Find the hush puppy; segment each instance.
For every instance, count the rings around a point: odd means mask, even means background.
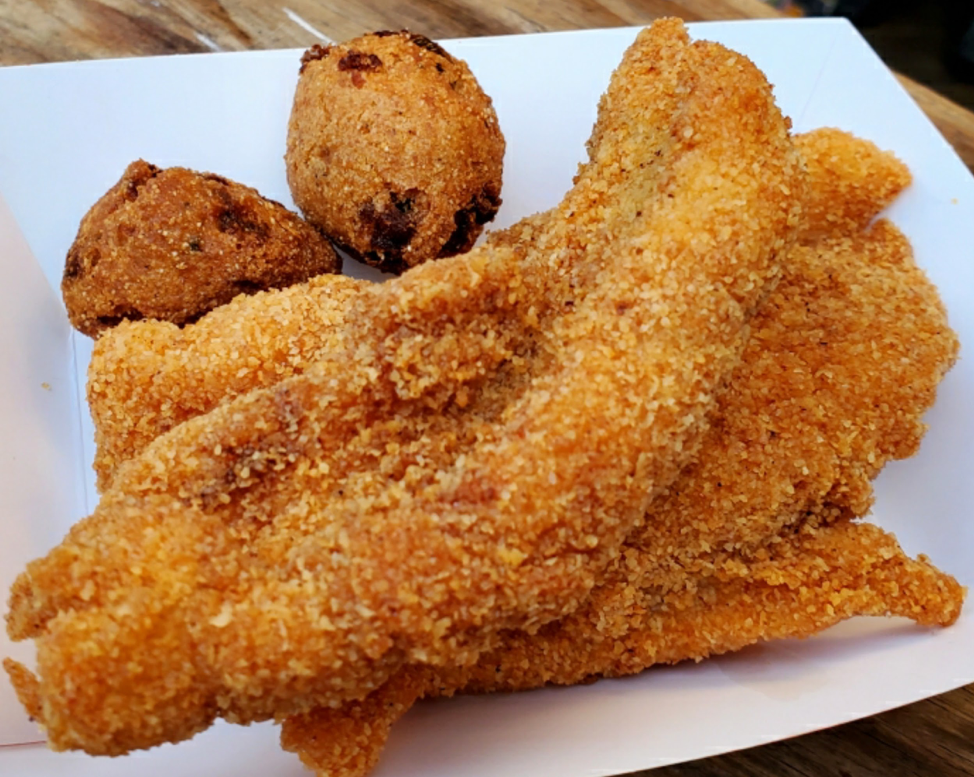
[[[277,203],[264,198],[255,190],[216,175],[175,167],[164,170],[140,160],[130,164],[119,181],[84,216],[76,238],[67,255],[61,289],[71,324],[91,337],[125,319],[161,319],[183,326],[240,294],[289,286],[320,274],[340,271],[340,260],[326,238],[298,216]]]
[[[289,125],[286,161],[291,194],[307,219],[321,229],[352,256],[388,272],[399,273],[426,260],[466,252],[499,208],[505,144],[492,103],[464,63],[424,36],[402,31],[371,33],[343,44],[313,47],[304,54]]]

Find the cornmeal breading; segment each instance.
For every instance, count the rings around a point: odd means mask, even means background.
[[[809,169],[808,216],[803,241],[786,259],[783,279],[752,322],[752,335],[696,458],[656,501],[585,604],[569,616],[534,633],[514,632],[471,667],[410,666],[363,700],[286,719],[281,743],[317,772],[332,777],[361,777],[376,764],[392,724],[419,698],[465,692],[511,691],[635,673],[655,664],[701,659],[764,640],[808,636],[855,615],[900,615],[924,625],[949,625],[958,617],[965,592],[957,582],[924,560],[907,559],[892,536],[873,526],[849,522],[867,511],[872,499],[871,480],[888,460],[914,454],[924,429],[920,416],[933,403],[936,386],[957,355],[957,343],[934,287],[914,264],[907,240],[888,221],[866,226],[910,180],[905,166],[867,142],[833,130],[820,130],[795,138]]]
[[[88,372],[87,397],[95,428],[96,452],[94,464],[99,490],[106,490],[118,465],[140,453],[153,439],[184,421],[213,409],[222,399],[271,385],[306,370],[324,351],[339,352],[349,301],[366,283],[339,275],[323,275],[280,291],[241,296],[211,312],[195,324],[180,328],[170,322],[152,321],[125,322],[104,333],[95,343]]]
[[[326,274],[284,290],[241,296],[207,315],[195,324],[180,328],[166,322],[152,321],[125,322],[106,332],[95,343],[88,372],[87,397],[94,425],[97,448],[94,463],[99,491],[106,490],[118,465],[140,454],[152,440],[182,422],[213,409],[224,400],[255,389],[267,387],[305,371],[327,354],[340,352],[346,324],[355,325],[349,313],[353,298],[370,284],[344,276]],[[542,213],[489,236],[487,245],[523,253],[547,215]]]
[[[809,637],[851,616],[905,616],[925,625],[949,626],[958,616],[963,597],[961,586],[925,561],[907,559],[893,537],[873,525],[844,522],[819,529],[804,528],[794,537],[784,538],[759,559],[730,565],[718,575],[687,579],[685,588],[663,595],[659,590],[631,588],[626,609],[608,624],[594,618],[595,604],[561,622],[543,627],[536,635],[512,634],[506,645],[482,657],[474,667],[442,670],[426,666],[410,666],[363,700],[286,718],[282,731],[282,747],[298,754],[308,768],[328,777],[363,777],[377,764],[392,725],[420,698],[473,692],[522,691],[550,683],[574,684],[602,677],[630,675],[654,665],[708,657],[772,639]],[[621,591],[599,588],[597,593],[619,598]]]
[[[656,495],[667,487],[699,444],[719,388],[740,360],[748,320],[765,296],[800,223],[803,180],[800,161],[764,77],[748,60],[712,43],[689,43],[680,23],[669,19],[641,34],[612,79],[577,183],[526,249],[495,245],[415,268],[400,278],[355,294],[342,348],[299,375],[246,394],[176,426],[118,469],[98,508],[46,557],[29,564],[12,602],[8,630],[14,638],[34,637],[38,650],[37,696],[52,747],[111,754],[192,736],[219,716],[242,723],[362,698],[406,663],[468,664],[510,629],[534,629],[573,611],[584,601]]]

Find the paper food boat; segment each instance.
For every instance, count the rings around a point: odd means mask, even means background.
[[[0,68],[0,570],[3,595],[28,560],[46,552],[97,501],[91,473],[92,429],[83,397],[90,342],[70,329],[57,292],[65,254],[83,214],[133,159],[213,171],[245,183],[290,206],[283,161],[285,133],[300,51],[267,51]],[[974,613],[969,607],[956,626],[931,632],[894,622],[856,620],[809,641],[769,643],[696,665],[652,669],[638,676],[586,686],[420,704],[396,729],[377,775],[410,775],[610,775],[728,751],[806,732],[897,706],[974,681]],[[691,24],[692,36],[719,41],[751,57],[775,85],[777,100],[799,132],[828,124],[849,130],[893,151],[909,165],[915,181],[888,212],[913,243],[918,261],[939,287],[963,346],[974,342],[974,178],[851,25],[838,19]],[[570,185],[602,91],[636,29],[446,41],[448,50],[467,60],[495,104],[508,145],[500,226],[555,204]],[[974,584],[974,361],[963,358],[942,384],[921,451],[914,459],[889,465],[879,480],[873,520],[894,531],[908,553],[924,552],[967,585]],[[276,728],[268,724],[244,728],[221,724],[191,741],[114,760],[49,752],[40,745],[0,748],[0,773],[14,775],[304,775],[297,758],[279,751]],[[0,682],[0,744],[35,742],[40,738],[3,678]],[[0,653],[29,660],[31,645],[12,645],[0,635]]]

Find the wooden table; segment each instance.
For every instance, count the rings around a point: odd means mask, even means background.
[[[642,24],[664,15],[677,15],[689,21],[778,16],[777,12],[755,0],[570,0],[561,3],[544,0],[412,0],[348,3],[335,0],[13,0],[0,0],[0,65],[64,60],[188,52],[308,46],[319,41],[321,35],[340,40],[369,30],[408,27],[434,37],[458,37]],[[972,685],[944,695],[834,729],[767,746],[653,771],[651,777],[873,777],[957,777],[974,774],[974,689]],[[970,167],[974,168],[974,114],[904,77],[903,83]]]

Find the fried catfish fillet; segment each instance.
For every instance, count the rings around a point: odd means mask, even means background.
[[[208,412],[227,399],[260,388],[264,388],[305,371],[328,354],[340,353],[344,336],[355,320],[347,318],[354,297],[371,284],[341,275],[323,275],[286,289],[241,296],[209,313],[197,323],[180,328],[168,322],[147,319],[122,323],[105,333],[95,342],[88,372],[87,397],[95,429],[96,451],[94,463],[99,491],[106,491],[119,465],[141,453],[152,440],[186,420]],[[538,214],[488,236],[488,249],[524,252],[549,214]]]
[[[8,623],[10,636],[37,641],[37,680],[17,684],[38,699],[52,748],[114,754],[191,736],[219,717],[246,723],[364,697],[406,663],[465,664],[496,645],[502,630],[533,629],[573,611],[583,602],[657,493],[668,486],[698,444],[722,383],[740,360],[747,324],[778,272],[800,222],[802,167],[765,77],[748,60],[713,43],[689,43],[681,24],[670,19],[642,32],[613,76],[575,184],[527,250],[497,245],[415,269],[354,296],[341,349],[294,378],[246,394],[176,426],[119,468],[95,512],[77,525],[51,554],[32,563],[14,586]]]
[[[847,618],[866,615],[908,617],[923,625],[949,626],[960,613],[964,592],[955,580],[924,561],[907,559],[893,537],[874,525],[843,522],[825,528],[802,527],[796,536],[784,537],[759,558],[731,566],[712,576],[688,579],[686,587],[663,594],[658,588],[632,589],[624,608],[615,600],[615,623],[569,616],[569,620],[546,625],[534,636],[516,633],[505,646],[483,656],[473,667],[445,669],[416,665],[407,667],[363,700],[286,718],[282,730],[282,747],[298,754],[307,768],[327,777],[363,777],[377,764],[393,725],[421,698],[456,694],[528,690],[550,683],[572,685],[597,678],[634,674],[656,664],[671,664],[737,650],[763,640],[809,637]],[[598,588],[594,603],[608,588]]]
[[[937,384],[955,359],[958,345],[935,289],[914,263],[908,241],[888,222],[868,223],[910,182],[906,167],[870,143],[827,128],[795,138],[810,171],[803,242],[790,253],[781,283],[752,322],[753,334],[697,456],[668,491],[652,504],[645,522],[625,544],[621,557],[578,611],[533,633],[514,632],[471,667],[410,666],[363,700],[287,718],[282,731],[282,744],[316,772],[334,777],[359,777],[376,765],[392,725],[420,698],[466,692],[512,691],[635,673],[655,664],[701,659],[769,639],[809,636],[856,615],[900,615],[923,625],[950,625],[958,616],[965,593],[955,580],[925,561],[906,558],[893,537],[875,526],[850,522],[867,511],[872,501],[871,481],[886,461],[915,453],[924,429],[919,417],[933,402]]]
[[[169,322],[147,319],[135,322],[124,321],[95,341],[88,373],[87,396],[95,430],[96,452],[94,465],[100,492],[106,490],[118,465],[140,453],[152,440],[182,422],[213,409],[224,398],[271,385],[306,370],[325,351],[339,352],[349,301],[365,283],[340,275],[323,275],[283,290],[240,296],[203,317],[198,323],[181,328]]]

